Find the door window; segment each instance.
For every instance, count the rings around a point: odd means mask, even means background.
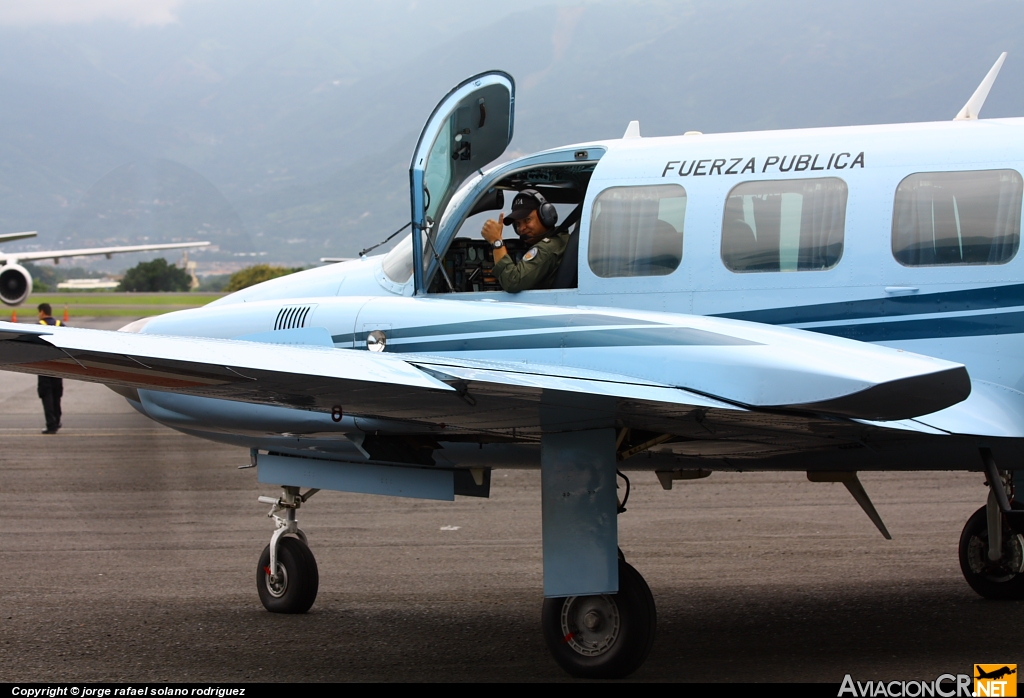
[[[428,156],[424,174],[424,189],[426,217],[431,220],[436,220],[438,210],[448,192],[452,177],[452,162],[449,155],[451,138],[451,120],[447,120],[441,128]]]

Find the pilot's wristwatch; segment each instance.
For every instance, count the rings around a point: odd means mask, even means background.
[[[492,245],[494,249],[503,248],[504,244],[503,240],[500,239],[493,241]]]

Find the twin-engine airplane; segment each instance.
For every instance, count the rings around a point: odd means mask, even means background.
[[[150,251],[193,248],[209,246],[210,242],[198,242],[176,243],[96,248],[89,248],[11,253],[0,252],[0,302],[8,306],[17,306],[24,302],[32,292],[33,281],[30,272],[17,262],[52,259],[56,265],[61,258],[104,255],[109,259],[114,254]],[[16,233],[0,234],[0,244],[17,240],[36,237],[37,231]]]
[[[249,448],[260,482],[283,486],[281,497],[263,497],[278,525],[255,570],[260,600],[272,612],[302,613],[313,605],[319,582],[314,558],[295,514],[319,488],[447,501],[458,495],[487,497],[493,468],[540,468],[543,519],[544,635],[557,663],[576,677],[622,677],[641,666],[654,641],[656,618],[651,590],[619,550],[617,476],[624,471],[653,471],[664,487],[721,470],[799,470],[815,481],[843,482],[885,536],[889,536],[856,475],[863,470],[980,470],[988,474],[989,499],[966,524],[960,543],[960,564],[968,583],[985,598],[1024,598],[1024,513],[1012,498],[1024,449],[1024,261],[1018,253],[1024,177],[1024,119],[976,120],[998,64],[955,121],[940,123],[644,138],[633,121],[622,138],[557,148],[495,165],[513,135],[514,81],[505,72],[482,73],[460,84],[439,103],[422,131],[410,168],[412,233],[388,253],[318,268],[260,284],[200,308],[138,321],[117,332],[0,324],[0,369],[104,382],[150,418],[188,434]],[[504,210],[505,193],[534,189],[561,214],[571,240],[551,288],[504,294],[495,280],[489,244],[479,238],[481,214]]]

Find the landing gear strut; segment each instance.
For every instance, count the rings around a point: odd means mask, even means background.
[[[991,452],[983,448],[982,456],[985,463],[990,491],[987,504],[976,511],[968,520],[961,535],[959,546],[959,558],[961,569],[966,581],[977,593],[986,598],[1007,600],[1024,599],[1024,538],[1017,525],[1011,525],[1008,517],[1019,517],[1024,505],[1012,500],[1013,491],[1010,479],[996,468]]]
[[[641,575],[620,556],[619,565],[619,591],[615,594],[544,599],[542,616],[544,638],[556,662],[571,675],[579,678],[602,679],[624,678],[643,664],[654,642],[656,623],[656,609],[651,591]]]
[[[275,520],[277,528],[260,558],[256,573],[257,590],[261,601],[268,611],[279,613],[305,613],[314,604],[318,589],[318,571],[316,561],[307,543],[305,534],[297,527],[296,510],[318,490],[311,490],[300,496],[298,487],[284,487],[281,499],[259,496],[259,502],[273,505],[268,516]],[[283,511],[284,517],[277,515]]]

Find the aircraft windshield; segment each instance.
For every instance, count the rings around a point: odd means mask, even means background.
[[[413,266],[411,238],[411,234],[404,237],[387,255],[383,261],[383,270],[390,280],[402,284],[408,282],[412,274]],[[473,177],[451,197],[451,201],[442,214],[442,219],[439,224],[433,225],[429,233],[431,242],[437,245],[442,243],[437,243],[439,231],[451,229],[452,225],[453,211],[458,211],[464,199],[473,191],[482,176],[478,174]],[[429,247],[425,246],[424,266],[428,268],[433,260]],[[432,174],[428,167],[426,178],[429,190]],[[432,201],[427,211],[431,210]],[[442,250],[438,249],[439,255]]]
[[[413,269],[411,234],[407,234],[385,257],[382,263],[382,268],[385,274],[391,281],[401,284],[408,282],[412,275]]]

